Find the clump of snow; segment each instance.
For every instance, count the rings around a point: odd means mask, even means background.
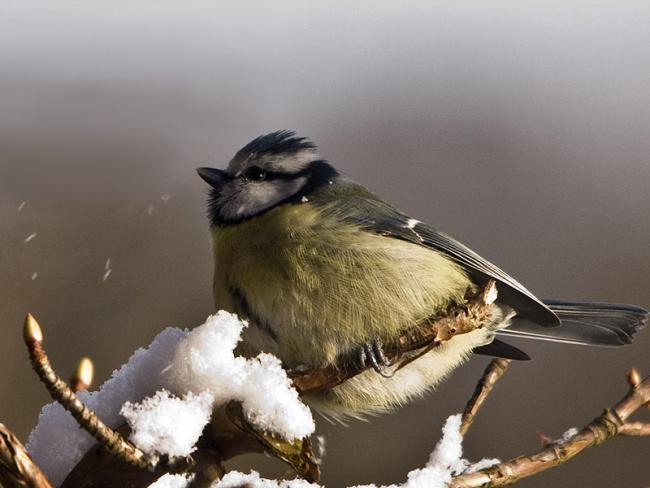
[[[438,442],[427,463],[424,468],[417,469],[408,473],[406,482],[401,485],[392,485],[384,488],[398,488],[398,486],[405,488],[443,488],[451,479],[452,475],[462,472],[468,467],[469,463],[462,458],[462,437],[460,433],[461,415],[457,414],[449,417],[442,429],[443,436]],[[374,488],[376,485],[364,485],[355,488]]]
[[[182,394],[188,391],[197,392],[209,391],[213,396],[216,407],[230,400],[240,400],[247,420],[261,429],[279,434],[289,440],[306,437],[316,429],[310,410],[300,400],[279,360],[272,355],[263,353],[251,359],[235,356],[233,352],[245,325],[234,315],[222,311],[207,320],[205,324],[193,330],[185,341],[178,346],[170,366],[165,373],[165,382],[173,392]]]
[[[290,381],[278,358],[269,354],[261,354],[256,358],[246,363],[247,380],[242,384],[241,398],[245,415],[249,422],[268,431],[281,434],[284,438],[289,440],[306,437],[314,432],[315,426],[310,409],[300,401],[297,391],[291,387]]]
[[[498,463],[497,459],[484,459],[475,464],[471,464],[467,460],[462,458],[462,435],[460,434],[461,418],[460,414],[449,416],[442,430],[443,436],[438,442],[424,468],[417,469],[408,473],[406,482],[400,485],[391,485],[383,488],[444,488],[451,480],[453,476],[467,472],[474,472]],[[353,488],[376,488],[375,484],[359,486]]]
[[[249,486],[257,488],[320,488],[320,485],[314,484],[301,479],[285,480],[272,480],[261,478],[258,472],[252,471],[247,474],[235,471],[231,471],[225,475],[220,481],[212,484],[210,488],[239,488],[245,486]]]
[[[322,488],[320,485],[314,484],[301,479],[285,480],[274,480],[261,478],[258,472],[254,471],[246,474],[236,471],[232,471],[224,475],[222,479],[211,484],[209,488],[240,488],[244,487],[265,488]],[[166,474],[147,488],[188,488],[192,480],[192,476]]]
[[[265,353],[251,359],[235,356],[233,352],[245,325],[233,314],[221,312],[208,318],[205,324],[191,331],[169,328],[160,333],[148,348],[139,350],[95,392],[80,392],[79,397],[109,426],[116,427],[124,423],[126,417],[133,430],[131,438],[140,448],[153,455],[185,456],[191,452],[213,410],[231,400],[241,401],[245,417],[258,428],[279,434],[289,440],[310,435],[315,428],[311,412],[301,401],[277,358]],[[56,485],[60,484],[85,453],[95,442],[60,405],[53,403],[43,407],[37,426],[30,435],[27,447],[33,458]]]
[[[193,479],[193,475],[179,474],[165,474],[152,484],[150,484],[148,488],[184,488],[188,487],[190,483]]]
[[[185,457],[194,451],[196,441],[200,436],[205,425],[209,422],[212,410],[212,396],[206,392],[196,395],[189,393],[182,398],[173,397],[167,390],[161,390],[152,397],[148,397],[140,404],[126,402],[120,412],[126,419],[132,431],[130,438],[139,448],[149,455],[167,454],[170,458]]]
[[[426,468],[441,468],[446,469],[452,472],[462,472],[467,466],[467,461],[462,458],[462,442],[463,438],[460,432],[462,417],[459,413],[448,418],[445,423],[442,430],[442,437],[431,454],[428,462]]]
[[[474,473],[479,471],[496,465],[502,462],[498,459],[494,458],[485,458],[475,463],[470,465],[463,473]]]

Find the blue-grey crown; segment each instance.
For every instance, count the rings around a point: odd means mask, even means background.
[[[306,149],[316,149],[317,147],[313,142],[306,138],[297,136],[295,132],[290,130],[280,130],[268,134],[259,136],[247,144],[238,151],[235,156],[235,160],[244,160],[254,154],[259,154],[264,153],[269,154],[290,153]]]

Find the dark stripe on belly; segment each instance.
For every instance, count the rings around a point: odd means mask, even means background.
[[[238,288],[229,284],[228,289],[233,299],[238,314],[249,320],[253,326],[256,326],[267,333],[277,342],[278,338],[269,323],[255,314],[245,296],[243,292]]]

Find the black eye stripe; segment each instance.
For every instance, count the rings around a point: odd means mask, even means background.
[[[285,173],[272,171],[268,171],[267,174],[267,179],[284,180],[290,180],[298,178],[302,176],[303,176],[302,171],[301,172],[293,173]]]
[[[257,166],[253,166],[246,169],[241,176],[244,180],[258,181],[262,181],[267,178],[267,173],[261,168]]]
[[[300,171],[291,173],[265,170],[257,166],[253,166],[246,169],[242,174],[242,178],[253,181],[272,180],[282,180],[287,181],[307,176],[312,172],[310,167],[305,168]],[[260,173],[264,175],[262,178],[259,177]]]

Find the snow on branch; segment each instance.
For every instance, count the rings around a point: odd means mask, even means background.
[[[111,448],[119,442],[127,455],[115,454],[134,466],[149,468],[155,467],[162,455],[171,461],[191,455],[213,411],[232,401],[240,402],[245,420],[259,430],[272,432],[289,441],[307,437],[316,429],[310,410],[303,404],[277,358],[267,354],[248,359],[234,355],[234,349],[246,324],[228,312],[220,312],[192,331],[169,328],[159,334],[148,349],[140,349],[95,392],[81,392],[78,398],[52,370],[42,347],[42,333],[35,319],[28,315],[25,335],[34,367],[52,395],[58,402],[44,407],[37,426],[30,436],[27,448],[35,460],[56,484],[60,484],[93,443],[92,439],[74,423],[61,405],[103,446]],[[131,428],[130,442],[113,430],[126,420]],[[105,425],[95,412],[107,421]],[[50,449],[55,443],[60,449]]]
[[[160,333],[148,348],[140,349],[95,392],[81,391],[92,382],[92,363],[84,358],[68,386],[54,371],[43,348],[43,333],[35,319],[28,315],[23,332],[33,366],[56,402],[45,406],[25,448],[3,425],[0,429],[0,482],[17,486],[75,488],[83,486],[105,487],[122,486],[164,488],[206,487],[318,488],[319,462],[311,447],[310,437],[315,428],[311,412],[300,400],[300,395],[332,388],[364,370],[344,357],[337,365],[322,369],[285,371],[277,358],[266,353],[247,359],[233,354],[246,324],[230,313],[220,312],[192,331],[169,327]],[[628,420],[634,412],[650,403],[650,376],[642,381],[636,369],[627,374],[630,390],[626,397],[581,430],[569,430],[560,440],[550,442],[537,453],[502,462],[488,458],[473,464],[462,458],[462,440],[478,411],[511,362],[495,358],[486,369],[462,415],[451,415],[443,428],[443,434],[426,465],[407,474],[404,483],[386,488],[460,488],[503,486],[565,462],[583,450],[618,435],[650,436],[649,423]],[[387,355],[400,368],[456,335],[480,328],[489,317],[496,294],[495,283],[491,282],[461,305],[401,336],[397,344],[385,345]],[[280,481],[263,479],[256,473],[225,472],[223,463],[236,455],[262,451],[287,463],[300,479]]]

